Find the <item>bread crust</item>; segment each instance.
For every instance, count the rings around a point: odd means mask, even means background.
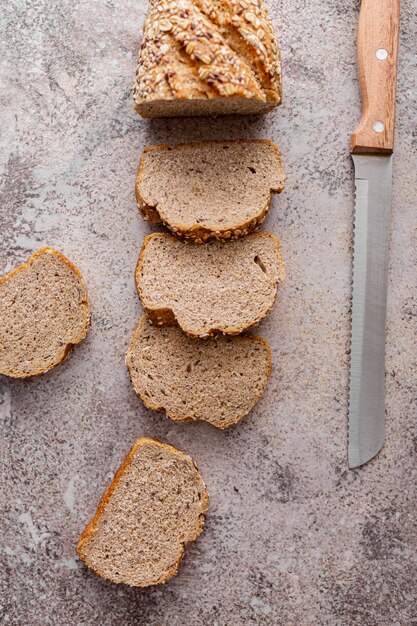
[[[167,144],[158,144],[145,147],[142,154],[136,178],[135,193],[137,205],[145,220],[157,224],[162,223],[176,236],[190,241],[194,243],[205,243],[211,240],[223,241],[236,239],[247,235],[256,230],[264,221],[271,205],[273,193],[281,193],[285,186],[285,175],[282,169],[282,162],[278,148],[272,141],[264,139],[256,139],[254,140],[213,140],[189,143],[182,143],[171,146]],[[141,181],[144,174],[146,154],[154,150],[179,150],[193,146],[198,147],[215,144],[248,144],[251,143],[262,143],[272,146],[277,163],[277,169],[281,173],[279,186],[270,188],[270,197],[263,207],[251,218],[239,224],[233,228],[219,228],[214,230],[195,223],[190,228],[185,228],[162,215],[158,206],[149,204],[141,193]]]
[[[134,88],[135,109],[143,118],[187,115],[264,113],[281,103],[281,72],[280,55],[271,21],[263,0],[220,0],[214,3],[209,0],[152,0],[145,24]]]
[[[76,551],[81,560],[101,577],[114,583],[111,579],[109,579],[101,569],[92,564],[84,550],[84,546],[88,539],[96,533],[98,528],[101,516],[105,510],[106,506],[122,477],[134,458],[139,448],[150,444],[159,446],[162,449],[167,450],[173,454],[181,458],[185,458],[192,462],[199,476],[204,487],[201,504],[201,512],[199,518],[199,522],[195,534],[189,541],[193,541],[201,534],[204,525],[205,517],[209,502],[209,495],[207,489],[196,464],[190,456],[184,453],[173,446],[160,442],[159,440],[147,437],[141,437],[135,441],[128,453],[117,470],[115,475],[111,483],[105,491],[99,503],[96,511],[93,517],[88,523],[81,535],[78,541]],[[168,572],[161,576],[158,580],[141,585],[133,585],[139,587],[145,587],[153,585],[165,583],[178,572],[181,562],[185,554],[185,547],[186,543],[182,543],[180,556],[177,561]],[[115,583],[118,584],[128,584],[126,583]]]
[[[167,237],[176,240],[174,236],[161,233],[152,233],[144,238],[135,272],[135,280],[136,288],[144,310],[147,315],[153,324],[163,327],[168,326],[179,325],[183,331],[191,337],[203,339],[208,338],[217,334],[238,335],[251,328],[256,327],[261,320],[268,315],[275,303],[277,295],[277,290],[271,304],[254,322],[248,325],[243,325],[232,329],[231,327],[212,328],[199,335],[185,325],[179,323],[174,311],[168,307],[160,308],[151,308],[146,302],[141,287],[139,278],[141,273],[147,244],[154,238]],[[253,237],[271,238],[275,243],[279,266],[279,277],[278,286],[282,283],[285,278],[285,265],[280,252],[280,244],[278,238],[269,232],[262,231],[250,234]]]
[[[40,368],[29,373],[8,373],[0,372],[2,374],[12,378],[27,378],[32,376],[44,374],[49,371],[54,367],[64,361],[70,353],[75,345],[79,344],[86,336],[89,330],[91,321],[90,304],[88,296],[87,287],[84,279],[79,269],[60,252],[48,246],[44,246],[28,258],[30,259],[18,266],[2,277],[0,277],[0,286],[5,283],[18,273],[26,270],[32,265],[35,260],[44,254],[49,254],[54,256],[67,265],[76,275],[84,291],[84,302],[86,311],[84,328],[75,341],[64,346],[62,351],[50,366],[44,368]]]
[[[129,375],[132,387],[136,393],[140,398],[147,408],[165,413],[167,417],[175,421],[181,422],[200,421],[207,421],[205,420],[199,420],[193,416],[180,416],[168,411],[165,407],[154,404],[145,396],[141,392],[134,384],[130,367],[130,358],[133,345],[143,326],[146,322],[146,314],[140,320],[133,334],[127,351],[125,360]],[[262,390],[257,396],[254,405],[260,400],[264,392],[272,371],[272,364],[271,351],[269,345],[266,340],[259,336],[245,335],[239,335],[236,340],[245,342],[260,343],[266,348],[267,369],[266,378],[266,383]],[[225,423],[220,421],[210,421],[209,424],[219,429],[223,430],[237,423],[247,415],[251,411],[248,411]]]

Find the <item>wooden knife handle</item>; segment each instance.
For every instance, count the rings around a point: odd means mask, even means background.
[[[360,154],[389,154],[393,152],[394,139],[396,80],[400,0],[362,0],[359,20],[358,39],[358,70],[362,104],[362,116],[358,126],[351,136],[350,145],[351,153]]]

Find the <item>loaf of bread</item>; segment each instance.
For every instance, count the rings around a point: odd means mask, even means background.
[[[30,257],[28,261],[0,279],[0,374],[12,377],[21,378],[44,373],[65,359],[74,345],[82,341],[88,332],[90,321],[90,310],[86,286],[81,273],[65,256],[49,247],[44,247]]]
[[[229,242],[209,242],[203,246],[187,243],[169,235],[158,233],[145,237],[135,274],[137,289],[144,308],[153,323],[160,326],[178,324],[188,335],[204,338],[219,332],[232,335],[237,334],[256,324],[267,314],[274,304],[278,285],[284,279],[284,268],[278,239],[270,233],[262,232]]]
[[[136,199],[145,219],[155,223],[163,223],[176,235],[197,243],[201,243],[211,239],[222,240],[243,236],[257,228],[265,218],[271,202],[271,193],[280,193],[284,187],[285,179],[278,150],[272,142],[265,140],[249,141],[210,141],[172,146],[158,145],[145,148],[141,159],[136,182]]]
[[[208,491],[192,458],[173,447],[148,438],[141,438],[136,441],[115,475],[113,481],[104,494],[93,518],[88,524],[78,542],[77,551],[80,558],[99,575],[115,583],[124,583],[131,586],[144,587],[166,582],[178,571],[187,543],[196,539],[202,530],[208,503]]]
[[[149,9],[145,24],[134,89],[135,108],[139,114],[146,118],[177,116],[266,113],[281,103],[281,79],[280,56],[271,21],[263,0],[150,0]]]
[[[240,336],[234,337],[219,335],[209,340],[191,339],[177,327],[157,328],[144,316],[140,321],[133,335],[126,357],[126,361],[133,387],[148,408],[165,412],[167,416],[176,421],[188,421],[203,420],[220,429],[226,428],[246,416],[263,394],[271,371],[271,358],[269,346],[262,338],[251,336]]]

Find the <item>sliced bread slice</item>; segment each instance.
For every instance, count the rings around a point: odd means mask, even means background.
[[[136,199],[145,219],[157,223],[163,222],[174,234],[198,243],[213,239],[219,240],[240,237],[252,231],[264,221],[271,202],[272,192],[280,193],[284,187],[285,179],[277,146],[267,140],[248,141],[211,141],[170,146],[158,145],[148,147],[143,151],[136,182]]]
[[[271,371],[271,358],[269,346],[262,338],[251,336],[232,337],[220,335],[208,340],[193,339],[186,335],[177,327],[158,328],[151,324],[147,317],[143,315],[134,333],[126,357],[126,362],[133,387],[148,408],[166,412],[167,416],[176,421],[186,421],[203,420],[220,429],[226,428],[246,416],[263,394]]]
[[[12,377],[22,378],[46,372],[65,359],[74,345],[82,341],[88,332],[90,321],[90,309],[85,282],[80,272],[65,256],[49,247],[44,247],[30,257],[28,261],[0,279],[0,374]]]
[[[191,458],[177,449],[150,438],[140,438],[135,443],[117,471],[111,484],[103,495],[93,519],[89,522],[78,542],[77,551],[80,558],[99,575],[115,583],[124,583],[131,586],[144,587],[166,582],[178,571],[185,549],[185,544],[196,539],[202,530],[208,503],[208,493],[197,467]]]
[[[278,284],[284,279],[284,265],[279,251],[280,247],[278,239],[270,233],[262,232],[229,242],[210,242],[203,246],[186,243],[168,235],[158,233],[145,237],[135,274],[137,289],[145,310],[156,325],[162,326],[178,324],[185,332],[194,337],[204,338],[218,332],[235,335],[258,323],[274,305]]]

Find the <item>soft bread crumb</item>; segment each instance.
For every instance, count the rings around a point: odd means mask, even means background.
[[[49,247],[44,247],[30,257],[28,261],[0,279],[0,373],[12,377],[21,378],[44,373],[65,359],[72,347],[82,341],[88,332],[90,321],[90,309],[85,282],[80,272],[65,256]]]
[[[123,583],[133,586],[144,587],[165,582],[176,574],[184,554],[185,544],[196,539],[202,530],[208,503],[208,491],[195,464],[190,457],[173,447],[149,438],[142,438],[137,440],[116,473],[113,481],[103,496],[96,513],[80,537],[77,548],[79,557],[99,575],[115,583]]]
[[[177,323],[186,333],[194,337],[206,337],[220,332],[231,335],[238,334],[257,323],[267,314],[274,304],[278,285],[284,278],[284,266],[280,253],[279,239],[269,233],[263,232],[249,235],[244,238],[228,242],[210,242],[203,246],[195,245],[183,242],[174,237],[159,233],[147,236],[144,241],[135,274],[137,289],[146,312],[156,325],[165,326]]]
[[[207,141],[173,146],[161,145],[149,146],[143,151],[136,182],[136,196],[138,204],[146,220],[156,223],[163,222],[175,235],[201,244],[209,239],[222,240],[241,237],[253,231],[264,221],[270,205],[272,193],[280,193],[284,187],[285,179],[278,150],[272,142],[265,140],[247,141]]]
[[[134,389],[149,408],[166,412],[167,416],[176,421],[202,420],[222,429],[234,424],[247,415],[263,394],[271,371],[271,359],[269,347],[262,338],[251,336],[228,337],[220,335],[208,340],[193,339],[184,334],[178,327],[157,328],[144,316],[140,321],[130,343],[126,358],[126,362]]]

